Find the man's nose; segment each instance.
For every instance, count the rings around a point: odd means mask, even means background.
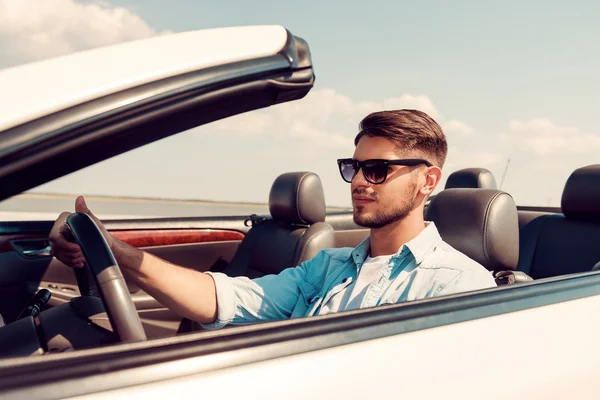
[[[353,177],[352,182],[352,186],[353,188],[360,187],[368,187],[372,185],[366,180],[366,179],[364,175],[363,168],[360,168],[356,175]]]

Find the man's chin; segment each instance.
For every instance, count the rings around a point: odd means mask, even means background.
[[[355,224],[362,227],[367,228],[375,228],[380,227],[376,224],[372,215],[371,216],[362,212],[358,212],[355,210],[353,214],[353,219]]]
[[[397,221],[402,220],[407,217],[408,213],[400,213],[396,215],[385,215],[374,213],[366,213],[363,211],[355,209],[353,213],[353,219],[355,224],[362,227],[366,228],[375,229],[382,228],[388,225]]]

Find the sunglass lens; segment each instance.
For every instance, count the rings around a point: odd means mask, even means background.
[[[373,164],[364,166],[363,170],[366,178],[372,183],[376,183],[375,184],[383,182],[385,180],[387,173],[387,167],[385,164],[381,164]]]
[[[354,177],[356,172],[355,166],[351,163],[341,163],[340,166],[340,171],[343,178],[346,182],[350,183]]]

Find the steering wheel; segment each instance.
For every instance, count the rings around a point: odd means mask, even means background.
[[[78,284],[82,296],[98,294],[102,301],[114,332],[121,342],[132,342],[146,340],[146,335],[136,309],[130,296],[129,291],[117,262],[101,231],[91,217],[83,213],[73,213],[67,217],[66,223],[75,242],[80,246],[87,265],[80,269],[75,269]]]

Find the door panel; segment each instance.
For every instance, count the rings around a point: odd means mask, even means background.
[[[221,271],[229,264],[242,240],[228,240],[221,242],[208,242],[165,245],[139,248],[170,262],[200,271]],[[179,328],[182,318],[167,308],[133,283],[127,282],[131,296],[148,338],[154,338],[175,335]],[[79,296],[79,291],[75,281],[73,271],[55,258],[48,268],[40,286],[49,290],[53,293],[52,305],[57,305],[68,301],[73,297]],[[161,229],[156,237],[152,237],[153,231],[148,231],[132,233],[114,232],[116,236],[132,244],[164,243],[182,241],[187,241],[191,238],[198,240],[207,240],[210,236],[212,240],[227,239],[232,235],[215,235],[216,231],[208,232],[195,232],[187,236],[177,233],[165,236],[166,231]],[[243,237],[244,235],[235,231],[236,237]]]
[[[229,263],[235,254],[241,241],[235,240],[233,241],[196,243],[148,247],[143,247],[142,249],[170,262],[200,271],[222,271]],[[174,335],[179,328],[182,318],[164,306],[134,284],[128,282],[129,291],[148,337],[153,338]],[[67,302],[74,297],[79,296],[79,290],[76,284],[73,271],[55,258],[49,265],[38,289],[44,288],[53,292],[49,305],[54,306]],[[151,230],[145,232],[151,235]]]
[[[26,257],[12,248],[11,241],[32,240],[30,236],[6,235],[0,237],[0,313],[7,323],[14,321],[33,295],[37,287],[37,282],[39,282],[47,268],[49,263],[52,258],[50,256],[34,257]]]
[[[55,306],[66,303],[79,294],[73,271],[59,261],[47,254],[48,238],[48,231],[52,224],[46,222],[37,226],[30,223],[19,226],[14,223],[0,225],[0,256],[0,312],[7,322],[12,322],[26,305],[36,291],[42,288],[50,290],[52,294],[48,306]],[[232,259],[247,229],[243,224],[243,217],[238,217],[236,222],[231,218],[224,219],[223,224],[227,229],[214,229],[220,224],[216,218],[188,220],[183,224],[181,218],[170,223],[163,220],[156,224],[158,229],[152,229],[152,224],[147,221],[140,226],[140,221],[132,221],[133,229],[127,229],[129,224],[125,221],[109,222],[105,226],[117,225],[110,231],[118,238],[134,246],[149,252],[170,262],[201,271],[222,271]],[[182,318],[169,310],[134,284],[128,283],[131,295],[149,337],[166,336],[177,333]],[[240,227],[240,231],[231,229],[233,226]],[[198,226],[189,230],[188,225]]]
[[[27,259],[25,258],[15,251],[14,251],[0,253],[0,282],[0,286],[8,286],[21,284],[32,281],[32,282],[39,281],[42,277],[52,259],[50,256],[37,259]]]
[[[160,246],[144,249],[150,253],[173,263],[204,272],[209,271],[219,272],[224,270],[231,261],[236,252],[241,240],[217,242],[164,246]]]

